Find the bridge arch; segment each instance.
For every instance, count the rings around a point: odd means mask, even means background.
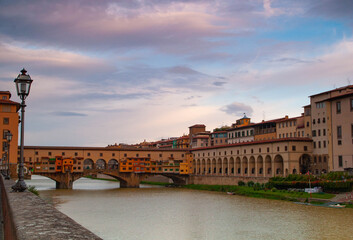
[[[119,165],[119,164],[118,160],[114,159],[110,159],[108,162],[108,169],[118,169]]]
[[[96,169],[106,169],[106,161],[103,159],[99,159],[96,161],[95,168]]]
[[[92,159],[85,159],[83,163],[83,168],[86,169],[93,169],[94,165],[94,163]]]

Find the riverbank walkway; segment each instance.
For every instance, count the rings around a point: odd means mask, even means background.
[[[101,240],[101,238],[96,235],[53,207],[52,205],[47,203],[39,197],[28,191],[22,192],[12,192],[12,186],[16,183],[12,180],[6,180],[0,175],[0,180],[2,207],[3,224],[5,239],[34,240],[47,240],[70,239],[81,240],[85,239],[94,240]]]

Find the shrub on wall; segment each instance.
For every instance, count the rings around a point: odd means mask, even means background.
[[[238,186],[245,186],[245,182],[241,181],[238,181]]]

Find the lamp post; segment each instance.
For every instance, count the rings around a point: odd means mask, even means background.
[[[5,177],[5,179],[8,179],[6,180],[10,179],[10,167],[9,163],[10,155],[10,141],[12,140],[12,136],[13,136],[11,132],[9,132],[11,131],[7,132],[6,136],[7,142],[7,173]]]
[[[27,71],[23,68],[18,76],[14,81],[16,84],[16,88],[18,96],[20,96],[21,102],[20,106],[21,108],[21,125],[20,146],[20,157],[18,171],[18,180],[15,185],[12,186],[12,189],[16,192],[21,192],[26,191],[27,187],[24,181],[24,128],[24,124],[25,106],[26,108],[25,101],[26,97],[29,95],[31,84],[33,80],[31,79],[29,75],[26,75]]]

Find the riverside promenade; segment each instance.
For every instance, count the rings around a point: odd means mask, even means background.
[[[0,175],[0,187],[1,207],[2,227],[0,231],[2,239],[11,240],[34,240],[32,239],[41,240],[76,239],[78,240],[89,239],[102,239],[97,236],[67,216],[57,210],[51,205],[47,203],[39,197],[28,191],[22,192],[12,192],[11,187],[15,182],[12,180],[6,180]]]

